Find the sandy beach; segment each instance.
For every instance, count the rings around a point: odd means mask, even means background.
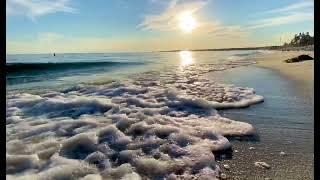
[[[314,57],[314,55],[313,51],[275,51],[274,53],[268,54],[257,55],[254,59],[258,64],[258,66],[269,68],[273,69],[277,71],[291,79],[300,81],[300,82],[305,84],[306,82],[306,85],[313,85],[314,75],[314,62],[313,60],[294,63],[286,63],[282,61],[284,60],[299,56],[299,55],[306,54],[312,56],[310,57]]]
[[[254,59],[257,63],[256,65],[229,70],[217,73],[211,76],[221,80],[222,82],[251,87],[264,96],[265,102],[248,108],[239,110],[235,109],[222,111],[219,112],[232,119],[237,119],[240,121],[248,122],[254,126],[258,132],[259,138],[256,142],[252,141],[244,142],[232,141],[233,154],[231,158],[218,161],[218,163],[222,169],[222,174],[226,175],[227,179],[313,179],[313,121],[313,76],[314,60],[295,63],[286,63],[282,61],[304,54],[307,54],[313,57],[313,51],[272,51],[272,53],[261,54],[255,55]],[[269,170],[258,168],[253,164],[257,161],[265,162],[272,167]],[[249,150],[252,146],[255,150]]]

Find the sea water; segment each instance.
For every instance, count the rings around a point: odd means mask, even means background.
[[[139,179],[144,178],[194,178],[219,177],[220,168],[215,159],[215,154],[232,149],[229,137],[248,137],[257,135],[256,129],[251,123],[240,121],[236,118],[226,118],[217,110],[235,108],[244,108],[264,101],[263,96],[250,87],[229,84],[209,78],[207,74],[251,65],[250,56],[260,53],[270,53],[263,51],[245,51],[199,52],[182,51],[178,52],[82,54],[58,54],[54,57],[50,55],[7,55],[7,116],[6,120],[7,170],[7,178],[72,178],[76,179],[83,178]]]

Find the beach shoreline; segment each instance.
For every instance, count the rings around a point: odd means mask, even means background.
[[[217,53],[213,60],[212,53],[193,53],[194,64],[181,68],[182,64],[189,62],[190,58],[176,53],[162,55],[159,59],[164,59],[160,64],[156,63],[152,66],[145,65],[137,71],[135,66],[131,65],[127,74],[118,75],[118,71],[111,71],[106,74],[95,75],[106,69],[88,69],[83,72],[104,79],[97,82],[79,85],[67,84],[72,80],[83,79],[83,76],[71,74],[63,79],[69,78],[63,90],[50,89],[40,93],[37,86],[32,87],[38,92],[28,92],[22,83],[22,94],[14,92],[7,96],[9,106],[7,110],[8,147],[7,174],[9,178],[20,178],[19,165],[24,163],[25,157],[33,161],[34,155],[56,168],[57,161],[79,160],[76,164],[72,162],[66,165],[76,169],[70,173],[84,171],[85,175],[94,171],[98,177],[120,179],[108,172],[115,172],[124,167],[131,171],[127,174],[145,178],[156,176],[143,168],[148,162],[154,163],[154,168],[161,169],[161,176],[195,178],[207,175],[198,170],[194,175],[191,170],[201,162],[209,162],[214,169],[207,169],[210,177],[221,177],[225,176],[236,179],[251,179],[260,177],[271,178],[293,179],[297,176],[310,179],[312,172],[313,152],[307,148],[312,146],[312,125],[311,105],[304,103],[305,98],[296,93],[297,85],[291,79],[283,77],[269,69],[257,67],[251,57],[258,59],[267,56],[264,60],[274,59],[275,51],[262,51],[268,55],[255,55],[257,51]],[[33,165],[24,170],[36,170],[38,174],[26,173],[31,178],[50,176],[42,163],[36,159]],[[186,168],[181,167],[183,174],[170,171],[170,167],[178,165],[176,159],[186,158]],[[228,109],[231,102],[234,107],[242,107],[240,101],[243,97],[250,100],[249,107],[242,109],[234,108]],[[98,165],[101,169],[92,168],[87,170],[80,167],[89,162]],[[258,167],[254,164],[261,161],[267,163],[272,168],[268,169]],[[42,146],[50,146],[48,157],[43,155]],[[40,79],[48,74],[45,68],[40,68]],[[219,101],[223,102],[220,110],[210,102]],[[242,140],[242,137],[257,134],[259,138]],[[91,162],[91,158],[99,158],[97,154],[107,161]],[[87,55],[87,57],[99,60],[103,55]],[[131,153],[128,159],[121,158],[120,153]],[[217,115],[207,114],[210,109],[217,109]],[[257,104],[255,100],[265,98],[266,102]],[[111,81],[103,78],[112,76],[117,80]],[[123,68],[123,64],[119,63],[112,68]],[[300,85],[303,91],[312,86]],[[110,141],[108,137],[117,138],[117,143]],[[87,141],[89,145],[86,151],[82,153]],[[107,155],[108,148],[116,153]],[[169,65],[167,59],[177,59]],[[15,117],[19,109],[23,116]],[[151,60],[152,56],[141,56]],[[25,152],[19,149],[32,149]],[[16,156],[20,162],[15,163]],[[80,178],[83,174],[75,174]],[[129,80],[122,79],[125,75]],[[31,74],[26,71],[25,76]],[[28,102],[21,106],[21,102]],[[195,159],[194,163],[188,159]],[[292,52],[283,52],[284,55]],[[141,127],[145,133],[140,132]],[[291,171],[299,173],[287,173]],[[104,162],[108,163],[106,168]]]
[[[254,88],[256,92],[265,97],[265,102],[243,109],[230,109],[218,111],[227,118],[234,119],[252,124],[256,129],[258,138],[255,140],[231,140],[232,146],[232,153],[231,158],[227,156],[223,159],[217,162],[221,168],[221,174],[223,174],[229,179],[312,179],[313,171],[313,124],[312,107],[313,91],[312,86],[301,83],[295,80],[291,77],[285,76],[268,67],[263,67],[254,65],[250,65],[219,72],[215,72],[207,76],[212,77],[217,81],[231,84]],[[267,169],[256,167],[254,163],[260,161],[267,163],[271,168]]]
[[[314,60],[305,61],[293,63],[287,63],[283,62],[284,60],[298,56],[304,54],[314,57],[314,52],[312,51],[275,51],[269,54],[260,54],[253,57],[253,60],[257,62],[257,66],[267,68],[269,68],[279,72],[281,74],[293,80],[295,80],[306,85],[307,86],[313,87],[314,77]]]

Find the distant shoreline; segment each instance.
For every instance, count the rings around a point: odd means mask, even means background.
[[[188,51],[226,51],[243,50],[271,50],[288,51],[297,51],[301,50],[306,51],[313,51],[314,49],[314,45],[310,45],[308,46],[286,46],[271,46],[257,47],[253,47],[235,48],[226,48],[208,49],[192,49]],[[181,49],[179,50],[172,50],[156,51],[159,52],[175,52],[184,51]]]

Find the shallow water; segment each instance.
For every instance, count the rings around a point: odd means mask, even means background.
[[[313,108],[313,90],[309,87],[304,87],[297,82],[286,78],[271,70],[252,66],[248,67],[240,67],[231,71],[218,72],[214,74],[215,78],[222,82],[254,88],[258,92],[265,97],[264,103],[263,103],[243,109],[233,109],[220,112],[227,117],[240,119],[255,125],[259,132],[261,144],[269,142],[277,143],[277,146],[286,146],[288,141],[290,141],[297,145],[294,149],[305,152],[313,152],[313,129],[314,125]]]
[[[186,51],[178,53],[111,54],[69,54],[62,58],[68,62],[72,62],[79,57],[82,62],[95,61],[100,63],[91,65],[86,68],[74,68],[74,64],[64,65],[62,69],[49,67],[42,69],[43,64],[19,71],[27,80],[8,82],[7,87],[7,178],[64,178],[99,177],[116,179],[149,178],[191,178],[220,177],[221,167],[216,162],[220,152],[230,149],[232,144],[237,147],[247,143],[257,143],[252,141],[241,143],[226,139],[251,137],[258,132],[261,144],[275,143],[282,147],[288,142],[296,144],[295,148],[302,148],[304,152],[312,152],[303,145],[309,145],[310,125],[304,121],[303,117],[309,117],[310,109],[304,107],[298,95],[293,98],[294,88],[279,76],[268,70],[251,67],[253,62],[244,59],[258,53],[267,53],[262,51],[200,52],[194,53]],[[25,59],[36,64],[48,58],[43,55],[32,55]],[[24,60],[24,56],[12,56],[11,64]],[[243,108],[251,104],[250,108],[215,111],[217,109]],[[265,79],[255,79],[248,72]],[[48,76],[48,69],[55,71]],[[261,95],[267,97],[266,101],[259,104],[264,99]],[[288,104],[294,104],[293,108],[289,108]],[[67,174],[61,167],[69,170]],[[270,86],[271,81],[277,88]],[[244,156],[248,150],[243,149]],[[8,74],[12,77],[18,74]],[[231,85],[224,83],[232,83],[237,86]],[[114,66],[107,62],[112,62]]]
[[[224,171],[230,178],[237,179],[262,179],[266,177],[273,179],[313,179],[313,161],[314,139],[313,92],[312,87],[305,87],[302,83],[291,80],[283,76],[272,70],[253,66],[247,66],[222,72],[212,73],[207,76],[213,77],[217,80],[238,85],[253,87],[258,92],[265,97],[265,102],[245,109],[236,109],[226,110],[219,112],[224,116],[233,119],[237,119],[254,125],[260,137],[259,141],[239,142],[237,141],[233,142],[233,149],[239,151],[233,155],[233,159],[222,161],[221,164],[230,164],[232,171]],[[261,170],[253,165],[257,161],[264,161],[271,165],[271,170]],[[285,156],[280,155],[280,152],[286,152]],[[249,147],[255,147],[255,150],[249,150]]]

